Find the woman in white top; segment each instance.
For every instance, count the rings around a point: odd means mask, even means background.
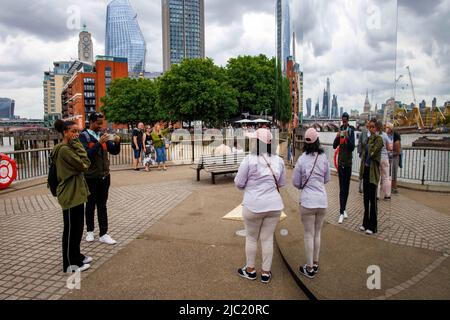
[[[272,133],[267,129],[261,128],[255,132],[246,135],[251,139],[250,149],[251,153],[243,161],[240,166],[234,181],[236,186],[241,190],[245,190],[243,202],[243,216],[246,233],[246,246],[245,246],[247,261],[246,266],[238,270],[239,275],[245,278],[252,280],[256,280],[255,260],[256,258],[258,238],[261,242],[262,252],[262,267],[261,282],[268,283],[272,277],[271,269],[273,253],[273,238],[276,227],[280,219],[281,212],[284,206],[279,190],[280,187],[285,185],[285,178],[286,174],[283,160],[278,156],[271,153]]]
[[[319,267],[319,258],[321,235],[321,231],[324,221],[328,204],[325,184],[329,182],[330,178],[329,162],[327,157],[320,145],[317,131],[312,127],[305,132],[305,141],[304,152],[298,160],[295,166],[293,176],[293,185],[298,189],[302,190],[300,201],[300,213],[302,222],[304,226],[304,240],[307,263],[299,268],[300,273],[310,278],[314,278],[318,271]]]

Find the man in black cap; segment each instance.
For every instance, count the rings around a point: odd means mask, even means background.
[[[352,158],[355,147],[355,128],[349,125],[349,116],[347,112],[344,112],[342,116],[342,126],[337,134],[332,147],[336,150],[339,146],[338,163],[338,171],[340,190],[340,213],[338,222],[341,224],[344,219],[348,218],[348,215],[346,211],[346,206],[349,193],[350,183],[352,172]]]
[[[86,241],[90,242],[94,241],[94,218],[95,208],[97,208],[98,221],[99,225],[99,241],[106,244],[113,245],[117,243],[108,233],[107,203],[110,184],[110,167],[109,154],[116,155],[120,153],[120,136],[100,132],[103,126],[104,116],[100,113],[94,113],[89,116],[89,127],[82,131],[79,138],[81,142],[86,150],[91,163],[89,170],[85,174],[86,181],[88,185],[90,193],[85,211],[86,216],[87,232]]]

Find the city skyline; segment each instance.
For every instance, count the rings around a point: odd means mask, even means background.
[[[304,73],[305,96],[315,99],[323,88],[323,82],[328,76],[333,80],[332,93],[338,96],[340,106],[362,110],[366,88],[375,91],[373,105],[384,103],[389,97],[386,93],[393,90],[394,69],[392,61],[395,50],[390,50],[389,45],[393,40],[395,32],[388,32],[385,38],[381,32],[366,36],[355,32],[344,41],[346,34],[339,26],[342,21],[329,22],[325,17],[329,14],[345,17],[363,8],[339,8],[339,2],[313,1],[294,1],[291,16],[297,36],[297,58]],[[67,28],[67,10],[71,4],[49,1],[39,10],[22,0],[18,0],[0,14],[0,23],[3,27],[0,32],[0,96],[9,97],[16,100],[16,114],[32,118],[42,118],[42,73],[51,69],[53,61],[66,60],[77,57],[77,45],[80,29],[72,30]],[[433,96],[437,98],[439,106],[449,99],[450,89],[448,78],[450,71],[450,35],[444,31],[450,29],[450,0],[429,2],[424,6],[423,2],[401,0],[399,4],[399,21],[397,74],[405,76],[398,82],[397,99],[408,103],[412,100],[411,93],[405,88],[408,81],[405,65],[410,65],[418,102],[426,100],[430,106]],[[217,64],[224,65],[230,57],[246,54],[254,55],[261,53],[271,57],[276,55],[276,1],[228,1],[210,0],[205,2],[206,56],[213,58]],[[146,67],[147,71],[162,71],[162,57],[161,0],[148,1],[132,0],[131,3],[137,13],[148,51]],[[84,0],[77,3],[82,10],[80,24],[86,23],[94,41],[94,55],[104,54],[104,39],[107,1]],[[348,56],[339,56],[332,46],[339,39],[343,42]],[[381,9],[383,19],[391,17],[395,7],[388,1],[382,1],[389,9]],[[354,15],[365,25],[371,16],[364,9],[361,14]],[[311,90],[312,78],[322,83],[319,93]],[[372,50],[364,61],[354,60],[353,51],[360,57],[366,53],[366,49]],[[393,30],[395,26],[391,23],[383,24],[381,31]],[[45,19],[41,12],[48,12],[54,19]],[[356,33],[358,42],[355,47],[351,41]],[[426,23],[432,19],[441,23],[437,24]]]

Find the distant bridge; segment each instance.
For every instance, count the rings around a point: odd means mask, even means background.
[[[314,128],[318,131],[323,132],[338,132],[341,119],[304,119],[303,122],[303,128],[306,129],[313,127]]]

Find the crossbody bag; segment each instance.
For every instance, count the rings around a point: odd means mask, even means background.
[[[304,189],[305,185],[306,186],[310,179],[314,171],[317,161],[319,154],[320,153],[318,153],[315,160],[313,167],[310,173],[310,174],[305,182],[300,188],[301,190]]]
[[[278,182],[274,173],[269,162],[267,160],[263,155],[261,155],[265,161],[268,167],[271,172],[274,179],[274,180],[278,193],[280,193]]]

